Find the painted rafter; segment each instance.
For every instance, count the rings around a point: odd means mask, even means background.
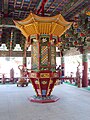
[[[64,2],[62,1],[58,4],[59,5],[55,7],[55,8],[51,13],[52,16],[53,12],[55,12],[55,10]]]
[[[78,1],[74,4],[73,4],[72,8],[71,6],[69,10],[67,10],[67,12],[63,14],[66,18],[72,11],[73,13],[76,8],[77,10],[77,7],[81,5],[82,3],[83,5],[83,2],[87,1],[85,0],[80,0]]]
[[[24,2],[24,0],[22,0],[21,6],[21,10],[22,9]]]
[[[15,8],[17,1],[18,0],[15,0],[14,4],[14,8]]]
[[[48,12],[48,11],[52,5],[53,5],[56,0],[54,0],[50,5],[48,9],[45,11]]]
[[[84,4],[80,5],[75,9],[67,15],[65,16],[64,17],[70,21],[70,19],[74,17],[75,15],[80,13],[81,11],[81,14],[84,8],[87,4],[86,3],[82,3]]]
[[[39,14],[40,12],[44,12],[44,7],[48,0],[42,0],[42,2],[40,2],[40,4],[36,12],[36,14]]]
[[[3,3],[3,11],[5,16],[8,15],[8,0],[4,0]]]
[[[29,9],[32,2],[32,0],[30,0],[29,4],[28,5],[27,9]]]

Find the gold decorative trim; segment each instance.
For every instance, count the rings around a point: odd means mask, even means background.
[[[30,78],[36,78],[37,76],[37,74],[35,73],[30,73]]]
[[[39,84],[39,81],[37,80],[35,80],[35,84]]]
[[[41,83],[44,85],[48,84],[47,83],[47,81],[42,81]]]
[[[59,77],[58,73],[54,73],[54,76],[52,77]]]

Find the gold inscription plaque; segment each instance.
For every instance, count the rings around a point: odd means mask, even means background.
[[[50,74],[48,73],[40,73],[40,78],[50,78]]]

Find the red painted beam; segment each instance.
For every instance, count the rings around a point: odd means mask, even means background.
[[[44,7],[48,0],[42,0],[41,4],[39,8],[36,12],[36,14],[39,14],[41,11],[43,16],[44,16]]]

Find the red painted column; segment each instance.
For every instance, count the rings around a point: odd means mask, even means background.
[[[23,60],[23,64],[26,68],[27,64],[27,54],[26,56],[27,50],[27,46],[25,42],[24,51]]]
[[[11,34],[10,45],[10,50],[9,48],[10,52],[9,54],[11,57],[12,53],[12,44],[13,40],[12,42],[13,36],[13,31],[12,29]]]
[[[42,4],[42,16],[44,16],[44,1]]]
[[[88,54],[84,53],[82,55],[82,63],[83,67],[82,74],[82,87],[87,87],[88,85],[88,76],[87,72],[88,68],[87,55]]]

